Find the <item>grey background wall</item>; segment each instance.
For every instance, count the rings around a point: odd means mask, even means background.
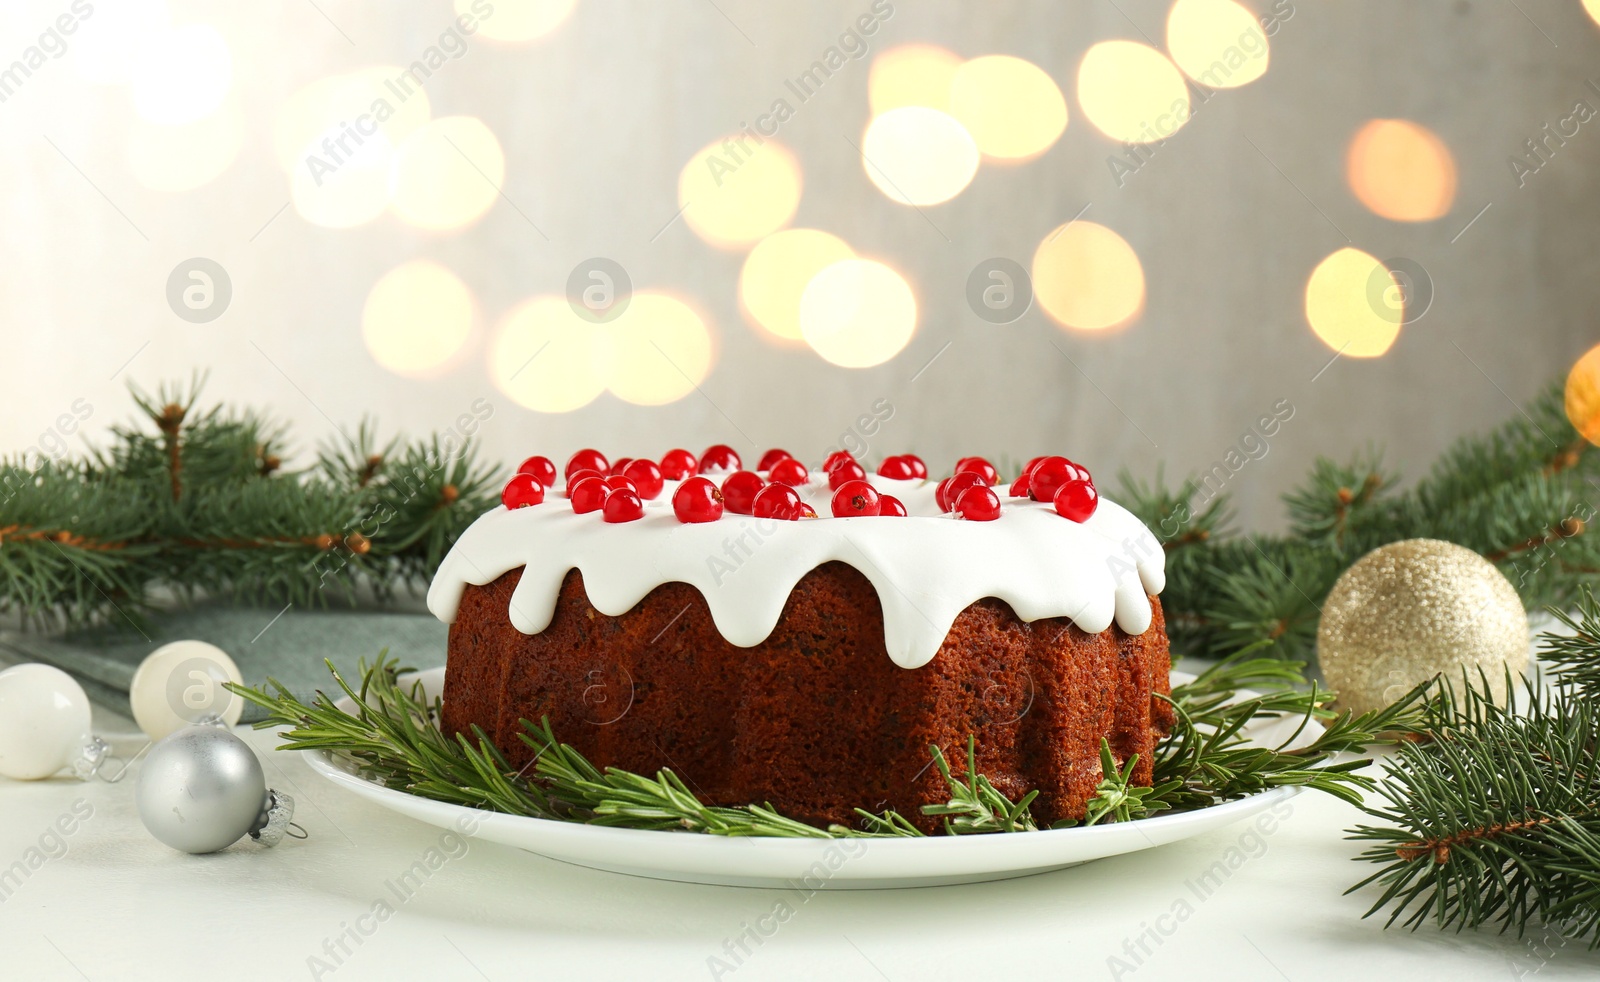
[[[473,114],[493,128],[507,157],[504,197],[475,225],[443,234],[416,230],[387,217],[350,230],[319,229],[288,209],[288,179],[272,160],[272,121],[289,94],[324,75],[413,60],[451,20],[447,0],[309,4],[170,3],[172,21],[213,24],[229,44],[244,146],[217,179],[183,194],[149,191],[130,175],[126,146],[134,122],[125,91],[83,83],[68,62],[94,53],[92,16],[64,58],[49,61],[0,105],[1,326],[6,342],[0,450],[33,447],[79,399],[93,408],[72,446],[128,415],[125,387],[212,370],[208,395],[274,407],[311,438],[372,413],[389,429],[443,429],[480,397],[495,408],[481,435],[491,456],[512,459],[592,444],[631,455],[745,439],[817,456],[879,398],[895,406],[872,452],[915,450],[944,465],[960,454],[1065,451],[1099,471],[1182,474],[1216,461],[1280,398],[1296,407],[1267,453],[1232,481],[1245,525],[1271,528],[1281,520],[1275,499],[1321,453],[1342,456],[1375,441],[1414,474],[1457,435],[1496,424],[1599,339],[1592,316],[1600,297],[1600,118],[1588,123],[1520,188],[1507,160],[1581,99],[1600,109],[1600,30],[1576,0],[1298,3],[1272,39],[1271,70],[1251,86],[1219,93],[1122,188],[1105,162],[1120,149],[1085,122],[1074,82],[1082,52],[1101,39],[1161,39],[1168,3],[898,0],[872,47],[930,41],[963,55],[1016,54],[1044,68],[1066,93],[1071,124],[1040,160],[984,169],[960,197],[920,211],[891,203],[868,182],[854,145],[868,119],[868,59],[850,63],[796,113],[780,135],[804,166],[805,192],[793,224],[826,229],[901,270],[923,310],[914,340],[886,365],[853,371],[766,341],[742,318],[734,291],[743,254],[706,245],[674,216],[679,171],[694,151],[758,113],[868,6],[861,0],[776,4],[745,0],[582,0],[563,26],[530,46],[478,42],[427,83],[435,116]],[[622,263],[636,285],[672,289],[700,310],[715,340],[715,363],[699,390],[665,407],[634,407],[608,394],[569,414],[523,410],[492,386],[484,357],[497,317],[532,294],[559,293],[575,263],[598,254]],[[998,255],[1027,263],[1040,238],[1088,205],[1086,217],[1115,229],[1138,251],[1148,284],[1143,313],[1127,328],[1101,336],[1065,332],[1036,310],[1007,326],[985,324],[966,307],[964,284],[975,262]],[[451,267],[474,291],[481,314],[461,364],[437,379],[403,379],[377,365],[361,340],[361,309],[372,283],[400,262],[421,256]],[[1421,264],[1432,280],[1433,304],[1379,360],[1338,359],[1305,325],[1305,279],[1320,259],[1344,244]],[[1460,182],[1450,213],[1431,223],[1397,224],[1363,208],[1344,180],[1344,150],[1363,121],[1402,116],[1432,128],[1453,151]],[[213,258],[232,276],[229,310],[208,325],[180,321],[164,297],[169,271],[190,256]],[[0,60],[22,52],[67,4],[28,1],[0,13]]]

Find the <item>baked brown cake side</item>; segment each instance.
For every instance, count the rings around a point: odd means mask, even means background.
[[[449,734],[480,726],[519,768],[533,753],[518,737],[521,719],[549,718],[555,734],[597,764],[647,774],[669,766],[708,804],[769,803],[786,815],[818,825],[856,823],[854,808],[895,809],[931,833],[939,823],[921,814],[921,805],[948,801],[948,789],[929,761],[929,745],[942,746],[956,774],[964,773],[967,736],[976,736],[978,769],[1009,797],[1040,790],[1032,811],[1041,824],[1082,816],[1101,776],[1099,746],[1105,736],[1120,763],[1137,752],[1134,780],[1149,785],[1153,745],[1172,725],[1172,707],[1155,695],[1169,693],[1169,651],[1158,601],[1150,630],[1133,637],[1115,626],[1090,636],[1062,617],[1023,622],[1001,600],[983,599],[960,613],[933,661],[918,669],[900,668],[886,655],[880,601],[868,580],[846,563],[829,562],[807,573],[795,587],[771,636],[751,649],[723,640],[699,591],[685,583],[662,584],[621,617],[604,616],[589,603],[579,571],[567,573],[549,628],[531,637],[511,626],[508,613],[520,569],[466,590],[449,634],[443,725]]]

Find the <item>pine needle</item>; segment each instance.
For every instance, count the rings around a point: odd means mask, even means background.
[[[1379,889],[1367,915],[1388,911],[1387,923],[1416,928],[1428,923],[1457,930],[1493,926],[1522,935],[1535,923],[1600,949],[1600,706],[1592,687],[1595,667],[1600,664],[1600,637],[1594,632],[1600,612],[1592,596],[1584,595],[1577,619],[1559,614],[1578,637],[1542,636],[1544,650],[1555,664],[1555,686],[1544,691],[1531,679],[1518,686],[1506,678],[1508,694],[1521,689],[1518,709],[1501,708],[1485,695],[1487,679],[1480,674],[1477,686],[1436,687],[1412,740],[1386,761],[1377,788],[1379,803],[1362,808],[1374,822],[1350,829],[1349,838],[1370,845],[1357,859],[1380,867],[1349,890]]]
[[[167,590],[186,600],[205,594],[258,604],[312,606],[355,599],[362,587],[384,597],[401,587],[424,587],[449,548],[470,523],[495,503],[497,472],[478,463],[472,448],[435,438],[379,444],[369,421],[354,438],[323,450],[315,470],[293,471],[287,426],[262,413],[199,403],[206,377],[197,374],[187,385],[163,385],[153,394],[131,390],[142,418],[113,428],[111,444],[81,459],[0,461],[0,612],[13,611],[39,625],[75,627],[104,621],[140,626],[153,609],[152,595]]]

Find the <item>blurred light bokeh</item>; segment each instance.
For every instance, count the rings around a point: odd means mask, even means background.
[[[1348,180],[1352,190],[1361,202],[1379,216],[1397,221],[1431,221],[1449,213],[1456,190],[1456,169],[1449,148],[1439,137],[1424,127],[1406,120],[1378,119],[1364,124],[1351,140],[1347,158]]]
[[[1181,474],[1218,460],[1264,407],[1286,397],[1304,410],[1236,494],[1270,523],[1276,496],[1313,458],[1383,441],[1412,473],[1461,432],[1490,425],[1569,368],[1584,412],[1600,289],[1593,242],[1600,177],[1600,15],[1593,0],[1527,8],[1466,3],[1441,12],[1361,0],[1323,7],[1283,0],[1182,0],[1075,8],[1034,0],[984,5],[823,0],[792,9],[748,0],[666,0],[621,11],[592,0],[343,0],[275,6],[147,0],[65,5],[26,0],[0,10],[0,174],[9,262],[0,307],[15,356],[30,366],[13,381],[0,439],[11,450],[36,446],[64,405],[91,402],[87,441],[126,413],[125,387],[211,371],[211,396],[270,406],[316,438],[371,413],[388,429],[445,430],[477,399],[496,407],[478,435],[494,458],[599,444],[620,455],[717,442],[823,449],[880,399],[895,407],[872,455],[911,450],[939,461],[974,452],[1017,458],[1060,449],[1103,468]],[[200,258],[227,272],[194,296],[229,298],[204,316],[173,306]],[[595,283],[617,295],[604,318],[582,308]]]

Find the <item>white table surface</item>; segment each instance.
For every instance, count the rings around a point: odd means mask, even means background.
[[[1301,794],[1276,832],[1256,840],[1248,823],[1186,842],[1047,874],[985,884],[903,890],[818,893],[803,901],[791,892],[675,884],[587,870],[488,843],[470,843],[401,904],[386,885],[439,843],[440,830],[394,815],[324,783],[294,754],[273,752],[274,735],[241,730],[266,759],[269,783],[297,797],[297,818],[312,836],[268,851],[248,843],[206,858],[177,854],[150,837],[137,820],[131,783],[0,782],[0,868],[15,862],[64,814],[94,810],[51,859],[0,903],[0,979],[22,982],[223,979],[700,980],[1129,979],[1571,979],[1600,977],[1600,956],[1551,937],[1388,929],[1361,916],[1374,894],[1342,895],[1373,868],[1350,861],[1359,848],[1341,837],[1361,813],[1323,794]],[[735,964],[724,946],[786,899],[795,913],[730,971],[716,969],[713,955]],[[97,708],[96,728],[127,756],[144,746],[130,721]],[[1188,884],[1233,848],[1244,859],[1220,887],[1203,899]],[[1143,935],[1148,952],[1136,963],[1124,947]],[[381,924],[369,915],[380,898],[395,909]],[[1187,904],[1187,921],[1170,916]]]

